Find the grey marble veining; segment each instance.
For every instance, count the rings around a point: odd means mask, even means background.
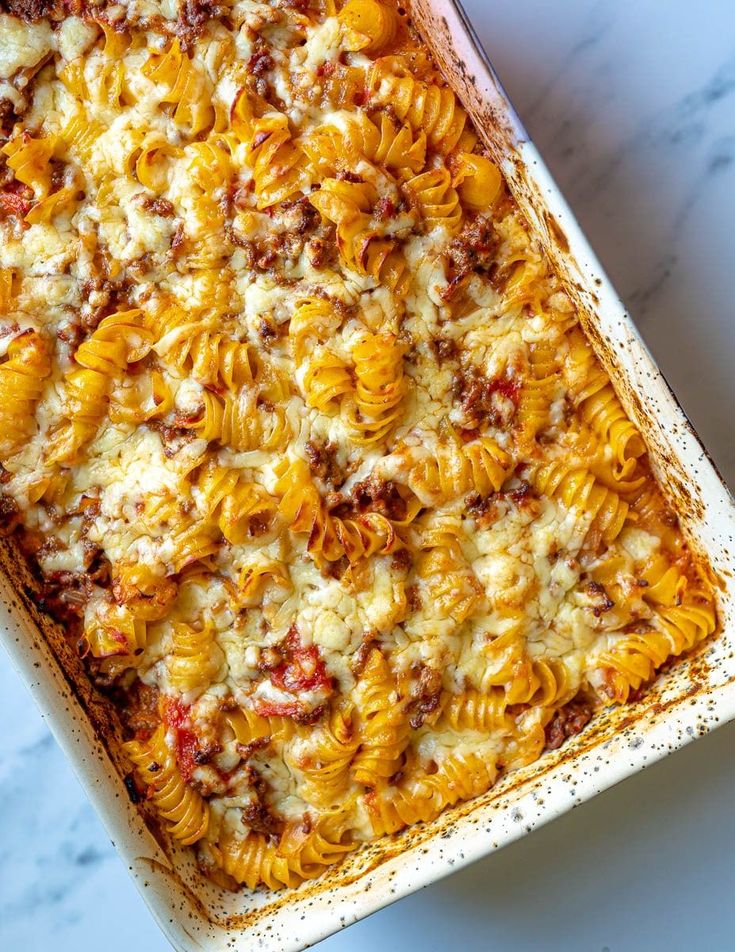
[[[731,285],[735,268],[735,35],[735,7],[730,0],[704,0],[696,6],[682,0],[562,0],[465,0],[465,4],[516,106],[671,383],[727,478],[735,485],[732,409],[735,403],[735,323]],[[323,943],[324,952],[409,949],[556,950],[560,952],[731,949],[735,932],[735,908],[731,899],[735,829],[731,806],[735,775],[735,727],[730,726],[601,796],[523,841]],[[167,946],[138,897],[99,822],[4,655],[0,659],[0,719],[6,738],[0,750],[0,950],[79,952],[87,950],[162,952]]]

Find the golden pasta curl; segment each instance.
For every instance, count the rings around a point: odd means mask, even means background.
[[[502,191],[502,176],[496,165],[484,155],[466,152],[457,154],[452,165],[452,184],[457,190],[462,203],[472,211],[481,212],[490,209]]]
[[[342,398],[352,392],[354,388],[351,370],[348,364],[325,347],[308,362],[303,376],[303,391],[307,404],[323,413],[332,414],[337,412]]]
[[[225,722],[233,733],[237,744],[246,745],[258,740],[269,738],[273,742],[280,742],[290,740],[304,731],[293,718],[282,716],[276,716],[264,717],[248,707],[241,707],[234,711],[227,712],[224,717]]]
[[[404,546],[398,528],[399,524],[377,512],[369,512],[350,518],[334,517],[327,509],[316,486],[312,480],[305,460],[297,459],[290,463],[285,460],[275,468],[279,477],[275,491],[281,498],[279,512],[292,533],[307,535],[307,551],[318,564],[337,561],[344,556],[353,564],[376,554],[389,554]],[[410,521],[415,513],[410,508],[406,519]]]
[[[369,86],[374,104],[390,105],[399,119],[407,121],[413,129],[425,132],[429,145],[442,155],[448,154],[460,144],[467,151],[471,151],[476,138],[467,125],[467,115],[456,99],[454,92],[448,87],[420,81],[413,76],[405,59],[398,56],[389,56],[375,60],[370,73]]]
[[[309,830],[304,824],[294,823],[287,825],[279,841],[267,838],[266,834],[250,831],[243,837],[236,837],[231,834],[218,842],[216,850],[222,868],[239,883],[243,883],[252,889],[262,884],[274,890],[286,887],[293,887],[304,881],[320,875],[325,867],[339,861],[346,852],[353,848],[352,843],[341,843],[341,835],[333,830],[334,824],[326,820],[320,820]]]
[[[320,127],[302,142],[302,147],[315,171],[325,177],[333,175],[338,171],[350,170],[363,158],[379,166],[396,171],[401,178],[420,172],[424,167],[426,159],[426,134],[422,131],[415,133],[407,123],[399,124],[383,113],[371,119],[363,113],[343,115],[340,124]]]
[[[135,665],[147,644],[147,625],[145,619],[137,616],[125,608],[118,606],[110,606],[108,611],[99,615],[85,626],[83,637],[84,644],[91,655],[100,659],[120,656],[125,659],[126,665]]]
[[[416,561],[416,574],[424,581],[429,602],[437,618],[451,619],[459,626],[480,608],[483,597],[483,589],[468,563],[461,546],[466,539],[460,520],[456,516],[431,514],[416,525],[420,553]]]
[[[36,198],[41,199],[48,195],[51,189],[51,178],[52,168],[50,162],[56,146],[56,136],[33,138],[28,133],[22,133],[6,143],[0,151],[6,158],[6,164],[13,172],[16,180],[32,189]]]
[[[109,417],[112,422],[139,423],[164,417],[174,408],[174,396],[163,375],[159,370],[152,370],[149,374],[141,373],[137,377],[119,382],[114,388],[110,398]]]
[[[369,655],[358,686],[357,699],[359,748],[351,765],[355,781],[369,787],[376,787],[379,783],[389,780],[399,769],[402,755],[408,743],[410,730],[407,716],[397,691],[397,681],[380,649],[373,649]]]
[[[347,404],[345,416],[354,443],[361,444],[377,443],[385,439],[398,423],[402,412],[402,405],[407,392],[407,382],[403,372],[403,357],[406,351],[405,345],[392,334],[368,334],[355,345],[352,354],[355,366],[356,383],[354,403]]]
[[[451,755],[441,763],[436,773],[422,776],[396,787],[377,790],[365,796],[365,803],[374,835],[379,836],[396,832],[406,826],[435,819],[446,807],[485,793],[494,784],[497,774],[497,767],[487,758],[475,752],[465,755]]]
[[[326,342],[338,329],[342,321],[340,314],[330,302],[323,298],[305,298],[297,303],[289,322],[289,338],[291,342],[293,356],[296,363],[300,364],[310,355],[315,345]]]
[[[692,585],[676,565],[672,564],[666,555],[659,553],[651,558],[639,575],[646,586],[642,588],[643,599],[653,608],[651,620],[639,625],[638,629],[615,640],[610,649],[599,656],[598,663],[605,675],[601,692],[610,699],[624,703],[631,690],[636,690],[652,679],[657,669],[669,658],[690,650],[714,632],[716,625],[716,612],[711,592],[697,579]]]
[[[538,467],[533,473],[532,482],[537,491],[558,500],[568,509],[576,511],[584,522],[587,537],[600,538],[606,545],[610,545],[620,533],[628,516],[629,506],[616,492],[601,485],[589,471],[582,467],[576,467],[567,460],[557,460]]]
[[[221,397],[206,389],[202,397],[202,408],[194,419],[183,421],[182,426],[195,431],[197,435],[208,442],[216,442],[240,452],[257,448],[274,449],[284,446],[289,434],[289,428],[283,407],[279,406],[270,411],[254,406],[253,394],[243,390],[237,395],[225,393]]]
[[[4,313],[10,309],[17,292],[17,283],[15,270],[11,268],[0,268],[0,308]]]
[[[80,369],[70,370],[65,377],[65,420],[50,436],[47,458],[49,463],[70,464],[76,461],[81,450],[94,436],[107,411],[113,379],[122,373],[130,362],[141,360],[150,350],[152,335],[145,325],[139,308],[114,313],[103,319],[89,339],[83,342],[76,351],[74,358]]]
[[[366,53],[374,53],[388,46],[394,38],[398,23],[398,17],[396,11],[384,3],[373,0],[348,0],[338,16],[345,29],[346,41],[346,49],[354,51],[362,51]]]
[[[408,180],[403,187],[410,201],[418,208],[427,228],[444,227],[451,236],[459,232],[462,222],[462,212],[458,194],[453,186],[450,172],[444,166],[428,170]]]
[[[654,614],[650,629],[624,636],[618,640],[610,650],[601,654],[597,660],[603,677],[600,693],[606,700],[624,703],[632,690],[637,690],[650,681],[668,658],[690,650],[714,632],[716,627],[716,615],[713,601],[708,593],[693,593],[680,605],[664,608]]]
[[[132,43],[130,35],[124,31],[113,28],[103,21],[96,23],[102,31],[102,46],[101,55],[95,56],[94,70],[88,70],[87,65],[91,57],[81,56],[71,60],[60,73],[60,78],[66,87],[76,98],[119,109],[124,100],[133,100],[126,81],[126,72],[123,58]]]
[[[313,738],[302,746],[294,761],[303,778],[299,790],[305,800],[316,807],[327,808],[337,804],[350,786],[350,767],[360,740],[353,721],[352,704],[334,705],[327,721],[315,732]]]
[[[494,492],[499,492],[503,484],[513,470],[512,458],[490,437],[481,436],[468,442],[463,442],[452,425],[445,419],[439,424],[437,444],[430,450],[418,451],[413,448],[398,447],[394,454],[401,462],[401,468],[406,474],[406,483],[425,504],[436,505],[454,500],[473,491],[484,498]]]
[[[46,379],[51,372],[51,361],[48,343],[37,331],[27,331],[12,340],[8,346],[7,358],[0,366],[0,456],[4,461],[23,447],[37,429],[34,414],[35,407],[42,395]]]
[[[512,731],[516,724],[507,710],[507,699],[503,690],[495,689],[491,693],[485,694],[472,690],[451,696],[444,704],[441,717],[455,731],[473,730],[488,733],[495,731]]]
[[[179,38],[174,38],[164,52],[152,50],[142,68],[142,72],[157,88],[162,89],[161,103],[174,105],[173,119],[188,135],[195,136],[211,128],[214,121],[214,111],[211,105],[212,86],[204,71],[182,50]]]
[[[290,869],[288,860],[277,852],[277,844],[262,833],[250,831],[245,836],[237,837],[231,834],[218,842],[215,853],[218,863],[224,871],[238,883],[253,889],[262,884],[272,890],[297,886],[301,881],[294,871]]]
[[[191,845],[206,835],[209,823],[209,805],[199,794],[185,783],[177,766],[174,755],[166,744],[165,729],[162,724],[147,742],[134,740],[124,744],[123,748],[135,766],[136,776],[140,783],[148,789],[148,796],[158,813],[167,823],[170,834],[184,845]]]
[[[557,394],[559,378],[554,357],[555,349],[554,344],[543,343],[532,346],[529,361],[529,374],[524,377],[520,391],[514,422],[516,429],[516,438],[519,445],[525,451],[530,451],[538,434],[544,430],[549,423],[552,402]]]
[[[269,526],[276,513],[278,501],[258,484],[248,480],[238,471],[209,462],[203,467],[196,481],[196,494],[208,516],[215,519],[226,540],[233,544],[240,544],[255,535],[261,535]]]
[[[214,681],[219,680],[224,669],[224,653],[216,642],[214,629],[205,623],[199,631],[183,623],[175,623],[172,628],[171,651],[167,659],[169,681],[176,690],[183,693],[203,690]]]
[[[627,417],[608,377],[599,365],[592,350],[580,330],[576,327],[568,336],[569,346],[568,381],[575,403],[578,407],[583,420],[588,423],[603,442],[611,446],[616,464],[615,474],[618,479],[627,479],[635,468],[637,459],[645,452],[645,446],[636,428]]]
[[[142,142],[139,150],[136,149],[134,166],[131,170],[140,184],[156,193],[161,193],[166,188],[171,171],[172,161],[181,158],[183,154],[183,150],[171,144],[156,133],[150,133]]]
[[[291,591],[292,585],[288,570],[283,562],[276,560],[269,560],[264,562],[246,564],[242,569],[239,576],[237,588],[237,602],[241,607],[249,608],[262,604],[267,592],[273,600],[281,601],[286,594]]]
[[[309,194],[309,201],[320,213],[324,219],[335,224],[340,258],[345,267],[362,275],[370,277],[378,284],[384,284],[401,297],[407,293],[410,281],[405,262],[395,239],[383,237],[380,228],[372,221],[371,213],[377,203],[378,197],[374,186],[367,182],[356,182],[335,178],[329,178],[322,181],[320,189]]]
[[[305,156],[298,144],[292,141],[288,117],[278,112],[271,112],[259,118],[254,116],[252,107],[245,90],[241,90],[233,106],[231,116],[231,128],[236,137],[247,145],[247,160],[252,170],[258,209],[264,209],[283,201],[298,193],[306,191],[308,183]]]

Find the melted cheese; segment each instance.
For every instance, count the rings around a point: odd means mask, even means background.
[[[25,23],[13,16],[0,13],[0,33],[2,40],[0,47],[0,79],[10,79],[21,69],[34,66],[54,48],[54,37],[49,24],[43,20],[37,23]]]
[[[247,836],[249,811],[266,809],[289,828],[305,830],[340,815],[345,837],[371,839],[377,801],[450,786],[442,802],[453,802],[451,771],[477,757],[493,771],[537,755],[547,720],[574,695],[609,697],[610,657],[634,628],[655,633],[662,594],[643,577],[663,561],[680,575],[673,600],[695,582],[676,530],[650,518],[650,473],[631,455],[623,478],[610,426],[588,406],[606,387],[591,351],[580,354],[572,302],[507,194],[479,215],[464,202],[461,169],[466,138],[446,157],[420,113],[421,86],[411,86],[411,109],[403,115],[395,83],[431,80],[420,55],[375,66],[395,73],[375,84],[371,47],[355,52],[339,17],[320,17],[287,4],[238,0],[221,22],[207,21],[182,56],[158,23],[185,25],[184,6],[174,0],[130,0],[107,12],[122,30],[108,36],[94,18],[67,17],[57,29],[0,15],[0,81],[0,95],[28,108],[23,126],[49,147],[42,163],[17,164],[32,211],[25,222],[8,214],[1,225],[0,270],[11,278],[0,329],[0,358],[8,362],[21,332],[37,333],[48,347],[49,369],[11,422],[21,436],[5,460],[3,491],[20,510],[24,526],[47,537],[37,561],[47,577],[83,575],[94,557],[110,567],[89,584],[81,624],[87,634],[113,631],[96,661],[103,675],[129,683],[136,677],[182,705],[203,752],[190,777],[209,803],[209,831],[200,851],[208,864],[217,862],[219,841]],[[352,140],[357,114],[398,128],[429,150],[419,172],[375,159],[376,145]],[[182,691],[174,672],[195,650],[176,648],[180,630],[207,637],[202,680]],[[505,704],[502,717],[482,731],[458,706],[469,690]],[[235,739],[226,714],[273,710],[272,737],[257,723],[251,748]],[[331,729],[343,744],[341,772],[315,795],[309,764],[329,772]],[[303,147],[327,129],[337,146],[314,166]],[[364,680],[376,647],[387,664],[387,682],[372,692]],[[445,189],[422,195],[410,178],[444,175]],[[13,77],[52,57],[27,90]],[[336,69],[349,71],[330,103],[328,79]],[[111,653],[132,631],[142,644]],[[624,515],[616,533],[609,524],[617,504]],[[383,758],[379,780],[369,778],[370,763]],[[60,204],[40,215],[48,191]],[[169,726],[166,742],[177,751],[177,728]],[[588,358],[583,390],[578,363]]]

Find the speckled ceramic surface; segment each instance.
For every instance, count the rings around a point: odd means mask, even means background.
[[[504,167],[518,197],[568,278],[589,330],[629,409],[644,432],[668,490],[695,545],[702,550],[720,576],[723,634],[700,654],[667,674],[639,704],[603,715],[565,748],[506,778],[484,797],[445,814],[432,824],[371,845],[326,878],[286,894],[223,894],[199,876],[187,851],[176,851],[159,833],[145,828],[115,772],[116,725],[108,708],[97,700],[59,634],[36,613],[25,595],[23,572],[10,548],[0,553],[6,578],[0,578],[0,636],[63,747],[69,755],[156,919],[175,947],[181,950],[296,950],[504,845],[735,715],[735,660],[731,657],[735,623],[732,546],[735,527],[733,503],[644,348],[629,319],[492,74],[476,50],[459,13],[450,0],[415,0],[412,13],[482,129],[492,130],[487,144]],[[80,675],[77,683],[64,674],[64,669]]]

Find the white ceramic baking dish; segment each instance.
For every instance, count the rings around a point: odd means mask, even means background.
[[[116,717],[91,689],[79,662],[58,632],[34,607],[24,566],[8,544],[0,552],[0,637],[62,748],[66,751],[155,918],[176,949],[238,952],[255,948],[280,952],[300,949],[512,841],[709,730],[735,717],[735,581],[732,555],[735,533],[735,504],[646,349],[535,148],[529,141],[460,7],[451,0],[413,0],[412,16],[505,172],[517,198],[567,279],[589,332],[627,408],[645,436],[657,470],[695,548],[709,561],[719,582],[720,636],[661,678],[645,698],[627,708],[607,711],[564,747],[504,779],[484,797],[443,814],[436,822],[367,846],[321,880],[286,893],[224,893],[200,877],[188,851],[177,848],[158,829],[148,829],[127,796],[120,774]]]

